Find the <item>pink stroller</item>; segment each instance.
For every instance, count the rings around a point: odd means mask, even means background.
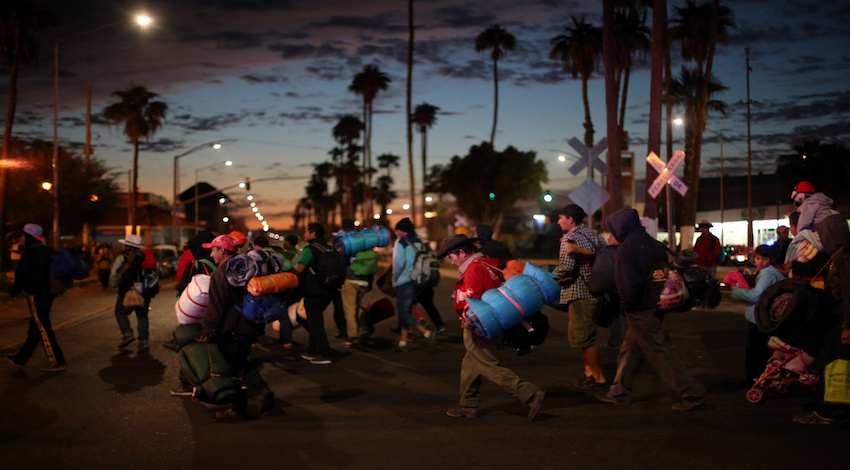
[[[799,348],[794,347],[784,342],[777,337],[771,336],[767,345],[773,352],[773,356],[768,361],[765,370],[747,393],[747,398],[751,403],[756,403],[767,397],[785,394],[793,384],[800,384],[814,387],[819,379],[817,373],[810,368],[816,359]]]

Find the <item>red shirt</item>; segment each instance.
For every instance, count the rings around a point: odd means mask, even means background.
[[[498,259],[482,256],[475,259],[467,266],[465,271],[457,281],[453,295],[456,312],[462,321],[466,322],[465,313],[467,306],[466,298],[480,299],[485,291],[498,287],[503,283],[503,278],[501,272],[496,269],[500,263]]]
[[[700,256],[696,262],[696,266],[716,266],[718,257],[721,249],[720,242],[715,236],[709,233],[708,235],[702,235],[698,238],[693,250]]]

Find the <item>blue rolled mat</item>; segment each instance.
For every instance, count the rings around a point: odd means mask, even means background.
[[[493,339],[497,337],[502,333],[502,329],[493,311],[489,305],[480,299],[467,299],[467,303],[469,307],[468,315],[473,313],[478,320],[471,323],[486,339]]]
[[[553,274],[529,262],[526,261],[523,275],[528,276],[536,281],[544,294],[544,303],[549,304],[555,304],[559,302],[561,288],[557,283]]]

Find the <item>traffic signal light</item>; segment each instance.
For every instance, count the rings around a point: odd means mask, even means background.
[[[489,196],[488,194],[490,200],[494,200],[495,198],[495,193],[491,191],[490,193],[489,191]]]
[[[551,193],[547,190],[544,194],[543,197],[543,201],[547,203],[551,203],[553,201],[553,197]]]

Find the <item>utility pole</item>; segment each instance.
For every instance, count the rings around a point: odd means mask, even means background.
[[[751,249],[754,247],[753,217],[752,208],[752,177],[751,154],[751,149],[750,106],[751,102],[750,97],[750,74],[752,70],[749,63],[749,56],[750,48],[745,48],[747,73],[746,78],[747,102],[746,101],[747,117],[747,181],[748,213],[748,225],[747,240],[748,248]]]

